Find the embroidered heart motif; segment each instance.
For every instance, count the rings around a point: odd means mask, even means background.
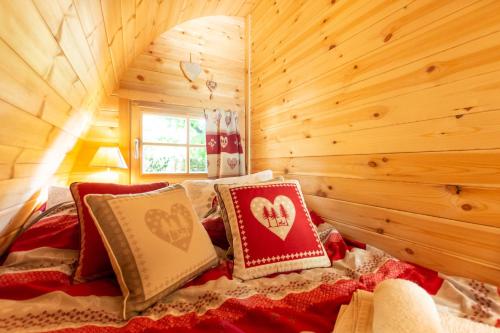
[[[188,80],[192,82],[193,81],[201,74],[201,68],[199,64],[190,62],[181,61],[180,64],[181,71],[182,71],[184,75]]]
[[[193,221],[188,209],[184,205],[178,204],[173,204],[170,210],[170,213],[160,209],[151,209],[146,212],[145,217],[145,222],[150,231],[158,237],[185,252],[189,249],[191,239],[193,232]]]
[[[221,136],[220,141],[222,148],[225,148],[228,144],[228,138],[225,136]]]
[[[280,195],[275,198],[273,203],[262,197],[255,197],[250,204],[250,208],[253,215],[262,225],[277,236],[284,241],[286,238],[294,223],[296,214],[295,207],[292,202],[287,196]]]
[[[238,162],[238,159],[236,158],[228,158],[227,161],[227,163],[231,169],[233,169],[237,166]]]

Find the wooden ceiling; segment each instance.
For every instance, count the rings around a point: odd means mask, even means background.
[[[30,81],[45,80],[46,86],[38,82],[37,90],[43,92],[43,101],[60,110],[69,113],[79,112],[82,107],[87,111],[94,109],[104,95],[110,95],[117,87],[122,74],[136,56],[140,54],[150,42],[163,32],[180,23],[197,17],[217,15],[238,16],[246,16],[250,10],[253,1],[245,0],[136,0],[57,0],[52,1],[38,0],[5,1],[0,4],[0,46],[2,50],[3,60],[17,58],[30,67],[35,77],[29,77]],[[36,105],[44,109],[50,105]],[[62,120],[57,126],[65,126]],[[74,127],[69,132],[74,133]]]
[[[136,57],[125,73],[121,77],[118,95],[126,99],[156,102],[202,108],[219,107],[241,111],[244,107],[245,49],[245,24],[243,18],[235,17],[222,17],[218,16],[201,18],[182,23],[162,34],[147,46],[146,50]],[[185,79],[179,68],[179,62],[190,60],[201,65],[202,71],[198,78],[191,82]],[[206,85],[206,80],[214,80],[218,85],[211,94]]]

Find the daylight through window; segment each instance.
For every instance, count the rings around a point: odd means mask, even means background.
[[[202,117],[197,117],[190,115],[183,116],[175,115],[169,115],[154,113],[142,113],[142,174],[149,174],[182,173],[207,173],[207,163],[205,141],[205,119]]]

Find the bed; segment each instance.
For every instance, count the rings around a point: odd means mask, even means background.
[[[391,278],[400,278],[412,281],[424,288],[434,299],[437,305],[453,314],[500,328],[500,300],[498,287],[467,279],[447,276],[425,268],[400,261],[369,245],[343,239],[335,229],[325,224],[319,225],[321,239],[333,264],[330,268],[318,268],[279,274],[247,281],[232,278],[232,261],[221,255],[219,264],[152,306],[139,315],[125,321],[121,315],[122,296],[116,280],[112,277],[79,284],[72,284],[71,277],[78,256],[79,242],[78,219],[74,204],[68,203],[57,206],[39,217],[19,235],[3,258],[0,268],[0,331],[13,332],[235,332],[332,332],[340,306],[349,302],[354,292],[359,289],[372,291],[379,282]]]

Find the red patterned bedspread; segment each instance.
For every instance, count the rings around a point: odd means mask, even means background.
[[[497,287],[466,279],[446,276],[430,270],[396,260],[378,249],[360,244],[346,244],[335,230],[327,230],[321,233],[333,263],[332,267],[306,270],[243,282],[231,277],[232,261],[221,259],[220,265],[199,277],[150,308],[141,315],[126,321],[121,319],[121,292],[116,282],[113,278],[73,285],[70,278],[78,253],[78,222],[73,209],[66,209],[35,224],[19,237],[0,266],[0,331],[17,332],[55,331],[60,332],[211,332],[332,332],[340,305],[349,303],[351,296],[356,289],[372,290],[380,281],[390,278],[404,278],[415,282],[431,293],[439,307],[445,307],[452,313],[492,325],[500,326],[500,299]]]

